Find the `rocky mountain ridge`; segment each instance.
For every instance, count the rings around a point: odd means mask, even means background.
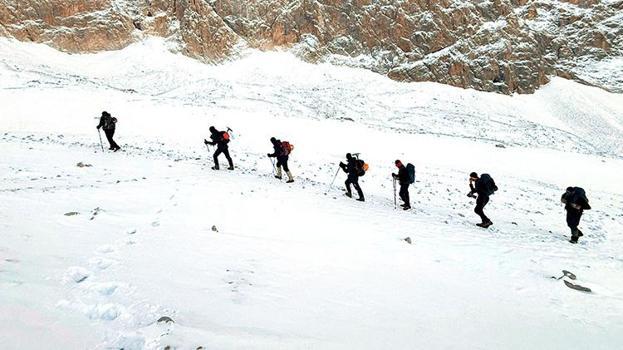
[[[460,1],[456,0],[250,0],[136,0],[0,0],[0,35],[27,41],[44,43],[67,52],[91,52],[120,49],[149,35],[167,38],[173,50],[208,63],[216,63],[238,58],[250,49],[270,50],[285,49],[310,62],[326,62],[366,68],[400,81],[433,81],[460,87],[503,93],[531,93],[549,81],[549,76],[560,76],[616,92],[623,92],[623,69],[612,69],[623,66],[623,0],[491,0]]]

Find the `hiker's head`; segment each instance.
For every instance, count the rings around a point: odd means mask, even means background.
[[[110,117],[110,113],[106,112],[108,111],[103,111],[102,113],[102,117]]]
[[[570,193],[574,191],[574,188],[573,187],[569,187],[566,189],[567,190],[565,191]]]
[[[351,154],[352,153],[347,153],[346,155],[346,159],[349,160],[351,160],[353,158]]]
[[[400,166],[401,168],[403,164],[402,163],[400,160],[396,160],[395,163],[396,167],[400,168]]]
[[[271,137],[270,140],[271,143],[275,144],[277,141],[278,140],[274,137]]]
[[[470,172],[470,180],[477,180],[478,178],[478,174],[476,172],[472,172],[471,174]]]
[[[217,132],[216,128],[214,126],[210,126],[209,130],[211,131],[209,132],[215,133]]]

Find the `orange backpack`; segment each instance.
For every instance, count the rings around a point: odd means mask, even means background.
[[[288,155],[293,151],[294,147],[292,144],[287,141],[282,141],[282,147],[284,154],[285,155],[287,156]]]

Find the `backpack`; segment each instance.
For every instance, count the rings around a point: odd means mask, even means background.
[[[223,130],[221,137],[222,135],[222,139],[225,143],[229,143],[230,139],[230,136],[228,132],[224,131]]]
[[[367,171],[368,171],[369,167],[369,166],[365,161],[361,159],[357,159],[356,162],[356,174],[359,176],[364,176]]]
[[[572,198],[569,199],[570,203],[581,205],[582,209],[586,210],[590,210],[591,208],[588,202],[589,202],[584,189],[579,187],[574,187]]]
[[[406,167],[407,172],[409,177],[409,183],[412,184],[415,182],[415,168],[413,164],[409,163],[408,163]]]
[[[283,154],[286,156],[287,156],[293,151],[294,147],[292,144],[287,141],[282,141],[281,145],[283,150]]]
[[[483,186],[487,195],[493,195],[498,189],[492,177],[488,174],[482,174],[480,177],[480,181],[482,181]]]

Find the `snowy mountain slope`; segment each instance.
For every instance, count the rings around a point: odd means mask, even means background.
[[[410,84],[398,83],[363,70],[338,68],[328,65],[314,65],[302,63],[289,54],[267,53],[219,67],[206,66],[189,59],[168,53],[163,47],[164,42],[155,40],[134,45],[125,50],[92,55],[68,56],[41,46],[19,44],[5,40],[1,41],[5,69],[1,73],[5,86],[18,94],[21,87],[56,87],[59,94],[66,94],[68,88],[90,91],[104,86],[117,91],[134,92],[132,101],[140,101],[141,108],[160,108],[159,104],[170,101],[195,106],[203,113],[214,114],[223,109],[227,114],[258,113],[307,119],[332,119],[357,122],[376,127],[389,128],[401,132],[447,135],[488,141],[511,146],[533,146],[618,156],[623,153],[623,95],[610,93],[557,78],[534,96],[500,96],[469,90],[457,89],[434,83]],[[15,113],[23,113],[22,121],[35,112],[25,109],[28,103],[16,100]],[[111,101],[102,101],[103,105],[109,105]]]
[[[398,84],[364,71],[302,64],[286,55],[262,54],[216,70],[163,51],[157,42],[99,55],[67,56],[42,47],[2,41],[0,144],[0,214],[3,239],[0,244],[0,342],[11,348],[88,348],[161,349],[169,345],[181,349],[380,348],[523,349],[528,348],[617,349],[623,329],[622,228],[623,188],[618,184],[623,164],[614,126],[612,143],[599,133],[603,125],[621,123],[619,96],[557,79],[535,96],[494,96],[430,84]],[[491,172],[500,188],[487,209],[495,224],[490,230],[477,229],[466,182],[467,173],[474,170]],[[368,201],[361,204],[341,196],[342,173],[328,191],[337,164],[348,151],[360,151],[372,168],[361,181]],[[559,196],[568,184],[586,187],[594,210],[587,212],[581,226],[586,235],[578,245],[570,245]],[[210,124],[234,128],[232,148],[238,171],[212,172],[210,158],[201,142]],[[412,189],[414,211],[394,211],[390,175],[395,157],[415,163],[419,180]],[[296,144],[291,166],[298,181],[290,185],[273,180],[266,154],[273,134]],[[100,154],[95,117],[105,108],[121,119],[117,138],[125,152]],[[594,293],[582,294],[553,279],[564,268],[577,274],[579,284],[592,288]],[[177,322],[167,325],[154,322],[166,314]],[[580,110],[595,123],[578,123]],[[559,135],[561,144],[548,143],[551,134]],[[401,240],[409,235],[412,246]],[[76,167],[80,161],[93,167]]]

